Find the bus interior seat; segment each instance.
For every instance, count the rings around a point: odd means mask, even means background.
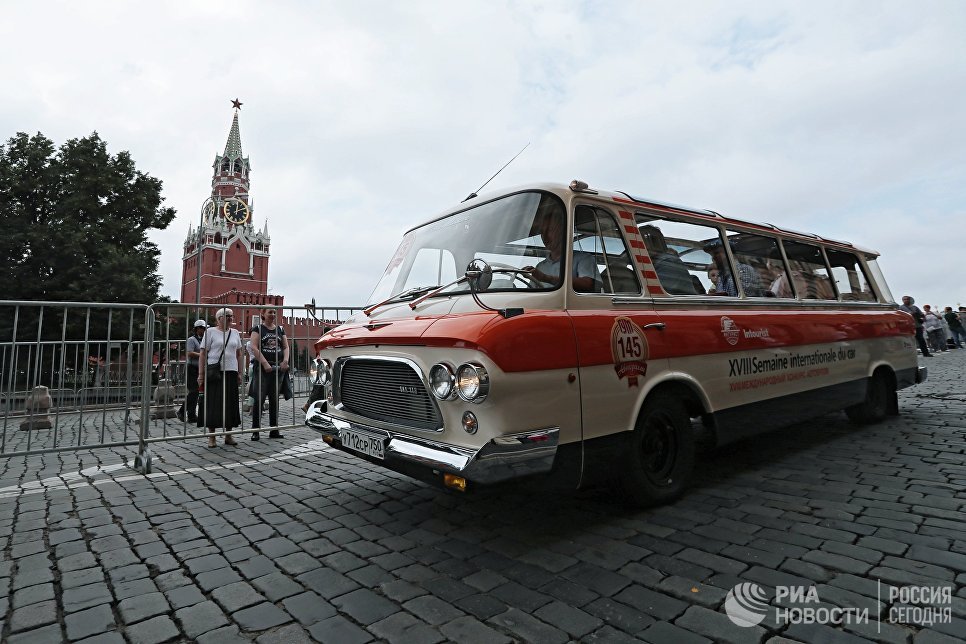
[[[641,289],[639,281],[636,277],[635,272],[624,263],[611,259],[608,263],[606,268],[602,272],[602,279],[605,292],[624,293],[630,293],[639,294]],[[614,291],[609,291],[612,285]]]

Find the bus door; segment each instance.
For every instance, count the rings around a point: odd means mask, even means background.
[[[635,269],[616,214],[603,208],[579,205],[575,211],[572,262],[571,278],[567,286],[567,308],[573,324],[577,345],[580,385],[582,433],[585,447],[585,465],[614,457],[612,452],[620,450],[628,430],[633,429],[649,381],[667,371],[669,351],[663,333],[664,323],[654,309],[642,275]],[[586,280],[578,280],[590,271],[589,264],[594,269],[593,284],[588,290]],[[640,237],[629,236],[632,244]],[[600,448],[603,454],[588,452]]]

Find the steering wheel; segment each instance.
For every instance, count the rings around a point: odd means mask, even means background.
[[[530,273],[529,271],[525,271],[508,264],[497,262],[491,262],[490,265],[494,273],[498,272],[508,274],[512,276],[513,281],[519,281],[527,289],[535,288],[533,280],[528,277]]]

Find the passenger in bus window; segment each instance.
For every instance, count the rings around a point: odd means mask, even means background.
[[[769,287],[769,291],[773,293],[775,297],[791,299],[795,297],[786,274],[783,270]],[[800,296],[805,299],[809,299],[807,295],[807,284],[806,279],[800,270],[792,269],[791,272],[793,282]],[[817,299],[817,295],[813,295],[812,299]]]
[[[793,270],[794,282],[800,298],[807,300],[834,299],[830,294],[830,289],[826,283],[823,284],[822,276],[811,272],[803,267],[803,270]]]
[[[527,266],[522,269],[528,271],[537,288],[556,286],[562,282],[561,269],[564,247],[564,221],[562,216],[552,215],[545,218],[541,231],[541,238],[550,256],[538,263],[535,267]],[[593,254],[575,250],[573,254],[573,287],[577,292],[600,293],[603,289],[603,282]]]
[[[738,297],[738,288],[731,272],[725,250],[720,240],[714,240],[704,246],[704,250],[712,256],[715,265],[719,271],[719,279],[715,286],[714,291],[708,293],[714,295],[723,295],[733,297]],[[738,261],[737,265],[739,280],[747,297],[760,297],[763,291],[758,273],[754,268]]]
[[[712,286],[708,290],[708,294],[713,294],[717,286],[719,279],[720,272],[717,267],[712,266],[707,272],[708,278]]]
[[[662,231],[651,224],[639,227],[642,238],[662,287],[669,294],[677,294],[694,295],[704,291],[697,291],[685,264],[668,246]]]

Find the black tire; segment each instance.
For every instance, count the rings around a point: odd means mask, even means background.
[[[886,417],[890,409],[890,402],[896,395],[895,388],[890,379],[882,371],[876,371],[869,380],[865,399],[859,404],[846,408],[845,412],[851,422],[861,425],[879,422]]]
[[[648,398],[642,408],[634,430],[631,434],[624,466],[620,476],[620,482],[629,501],[638,506],[648,506],[666,503],[679,497],[687,486],[694,466],[695,448],[695,438],[689,415],[681,398],[671,393],[657,392]]]

